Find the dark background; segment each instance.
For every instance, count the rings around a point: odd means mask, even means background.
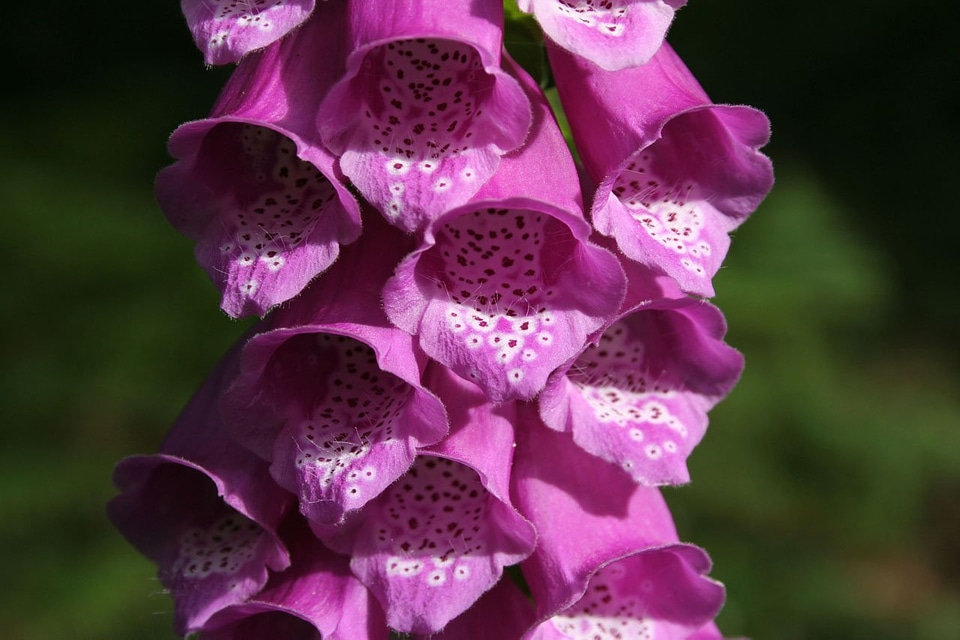
[[[691,459],[692,486],[667,491],[683,538],[709,549],[729,597],[720,621],[725,632],[761,639],[952,640],[960,636],[960,292],[958,288],[958,102],[960,66],[959,12],[951,2],[912,6],[895,0],[850,0],[840,3],[693,0],[679,14],[669,39],[717,102],[748,103],[766,110],[774,125],[773,141],[766,149],[777,165],[778,185],[759,211],[739,231],[715,287],[730,325],[729,341],[747,354],[747,371],[733,395],[714,412],[707,438]],[[0,254],[11,271],[3,278],[2,448],[0,452],[0,628],[9,640],[172,638],[170,608],[151,567],[111,529],[104,515],[113,463],[125,454],[154,451],[167,427],[212,363],[245,328],[219,313],[216,293],[192,260],[192,245],[169,228],[152,199],[152,177],[167,161],[164,140],[179,123],[205,115],[228,72],[204,69],[174,2],[62,2],[6,4],[0,49],[4,65],[0,136]]]

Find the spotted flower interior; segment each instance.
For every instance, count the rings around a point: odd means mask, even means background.
[[[495,173],[501,153],[522,143],[529,123],[529,106],[519,89],[507,91],[501,85],[510,84],[510,78],[485,72],[478,52],[472,46],[451,40],[426,38],[395,41],[372,48],[365,56],[362,73],[352,81],[353,91],[360,104],[360,117],[350,126],[340,165],[360,191],[394,224],[411,230],[468,200]]]
[[[305,333],[289,339],[274,353],[264,384],[276,392],[270,403],[283,425],[273,443],[271,473],[281,485],[298,494],[302,513],[312,520],[322,523],[337,523],[347,511],[359,508],[375,497],[407,470],[414,458],[414,445],[422,437],[428,441],[439,439],[446,427],[439,403],[395,375],[381,370],[373,347],[348,336],[324,333]],[[422,404],[431,404],[434,413],[420,409]]]
[[[223,195],[211,206],[215,207],[196,249],[198,260],[223,293],[222,306],[231,316],[262,315],[269,308],[296,295],[310,280],[329,266],[338,254],[338,228],[342,223],[343,209],[333,185],[314,165],[299,158],[294,142],[267,127],[228,123],[216,126],[205,141],[198,161],[205,180],[197,189],[218,189]]]
[[[572,431],[575,442],[587,451],[621,467],[637,482],[648,485],[680,484],[689,481],[686,459],[705,434],[708,411],[736,381],[742,366],[740,354],[722,342],[722,321],[714,308],[690,301],[679,300],[672,303],[678,309],[652,308],[634,311],[605,330],[597,345],[588,347],[566,374],[566,382],[556,381],[541,398],[541,407],[547,423],[555,429]],[[557,403],[570,402],[567,424],[560,424]]]
[[[529,525],[510,508],[487,491],[476,471],[469,467],[447,459],[425,455],[419,457],[409,472],[361,512],[362,521],[352,548],[354,573],[372,590],[386,610],[389,626],[402,631],[424,633],[436,632],[465,610],[500,579],[503,566],[517,562],[532,550]]]
[[[657,51],[673,19],[675,9],[685,4],[685,0],[521,0],[518,4],[522,10],[534,13],[546,33],[562,47],[606,69],[614,70],[644,64]]]
[[[128,538],[158,563],[160,582],[175,595],[175,615],[178,632],[183,634],[200,628],[210,616],[227,606],[243,601],[258,592],[267,581],[267,568],[278,570],[290,563],[274,538],[260,525],[226,504],[218,495],[213,483],[202,471],[156,457],[130,459],[117,471],[138,483],[136,493],[122,496],[110,504],[110,515]],[[145,509],[145,505],[157,506],[156,512]]]
[[[224,64],[238,61],[246,53],[264,47],[277,40],[304,21],[314,7],[315,0],[182,0],[181,6],[198,47],[204,54],[207,64]]]
[[[571,640],[686,640],[696,629],[715,615],[723,600],[723,588],[718,584],[703,579],[684,564],[685,560],[669,551],[655,551],[637,555],[608,564],[593,576],[586,591],[575,605],[549,619],[548,623],[560,636],[544,634],[536,637]]]
[[[633,159],[615,181],[612,194],[625,209],[634,230],[635,239],[620,242],[625,252],[632,257],[641,255],[655,256],[654,260],[665,272],[686,284],[687,290],[704,295],[713,295],[712,280],[729,246],[726,226],[722,221],[722,215],[709,203],[709,195],[692,179],[671,179],[658,174],[653,167],[656,149],[649,149]]]
[[[397,298],[412,295],[425,296],[426,311],[418,329],[421,345],[428,354],[461,376],[479,385],[494,402],[519,398],[532,398],[542,387],[549,373],[579,350],[588,332],[600,322],[590,315],[599,313],[570,286],[577,281],[591,281],[593,263],[578,259],[581,246],[564,223],[545,213],[530,210],[488,208],[445,219],[437,230],[435,245],[423,254],[416,267],[419,282],[426,283],[426,294],[418,288],[390,289],[384,298],[389,316]]]

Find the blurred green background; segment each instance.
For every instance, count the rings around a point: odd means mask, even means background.
[[[893,0],[857,0],[819,5],[762,0],[693,1],[681,12],[669,38],[715,101],[752,104],[765,110],[774,122],[774,140],[766,149],[777,165],[778,186],[754,217],[740,229],[716,286],[730,325],[728,340],[748,356],[741,386],[714,412],[708,437],[690,460],[694,484],[667,492],[683,537],[707,548],[715,559],[714,575],[728,586],[728,603],[719,620],[725,632],[761,639],[955,640],[960,637],[960,312],[956,199],[960,46],[954,32],[960,13],[953,2],[915,8]],[[193,261],[191,244],[169,228],[152,199],[152,177],[167,161],[164,140],[180,122],[204,116],[227,73],[202,67],[175,3],[103,1],[82,6],[58,0],[45,4],[7,3],[1,48],[6,65],[0,134],[0,206],[3,215],[2,254],[18,267],[7,281],[2,328],[2,447],[0,451],[0,635],[10,640],[172,639],[170,606],[150,566],[111,529],[104,515],[113,463],[125,454],[153,451],[191,391],[244,326],[221,315],[213,289]]]

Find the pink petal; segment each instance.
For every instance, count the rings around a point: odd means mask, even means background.
[[[291,298],[336,259],[340,245],[353,241],[360,232],[359,206],[341,182],[331,155],[321,144],[314,125],[316,109],[332,83],[343,73],[341,48],[343,16],[338,3],[325,1],[314,19],[280,43],[245,59],[234,73],[209,118],[180,126],[170,140],[170,152],[178,161],[159,173],[156,188],[158,201],[173,226],[196,242],[196,257],[222,293],[221,307],[231,316],[262,315],[271,307]]]
[[[227,0],[181,0],[181,8],[198,48],[203,52],[206,63],[212,65],[225,64],[237,61],[248,52],[265,47],[279,39],[305,21],[314,7],[314,0],[246,0],[242,2]]]
[[[686,0],[526,0],[518,3],[522,10],[533,13],[547,35],[561,47],[607,70],[614,70],[645,64],[658,50],[678,8],[685,4]]]

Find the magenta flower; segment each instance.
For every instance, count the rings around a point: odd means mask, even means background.
[[[314,7],[315,0],[181,0],[181,8],[193,37],[207,64],[215,65],[236,62],[247,53],[265,47],[278,40],[305,21]]]
[[[290,565],[289,555],[276,531],[291,502],[290,497],[270,480],[266,464],[228,439],[217,409],[218,396],[235,356],[229,356],[205,383],[185,409],[157,455],[128,457],[117,466],[113,480],[122,493],[108,504],[109,517],[130,543],[159,566],[159,580],[175,599],[175,630],[182,635],[198,631],[220,610],[245,601],[263,588],[270,570],[279,571]]]
[[[183,12],[208,63],[241,60],[208,118],[178,127],[169,143],[175,162],[157,176],[156,195],[171,225],[194,241],[196,258],[217,286],[227,315],[265,317],[227,356],[189,404],[157,455],[131,457],[118,464],[109,515],[131,543],[158,564],[160,580],[175,598],[175,630],[205,640],[385,640],[398,634],[421,640],[592,640],[609,639],[723,640],[713,621],[725,597],[706,552],[680,540],[658,486],[688,482],[687,458],[706,433],[708,411],[732,389],[744,362],[724,341],[725,319],[704,299],[729,246],[729,233],[755,209],[773,184],[770,161],[758,151],[770,135],[766,117],[750,107],[714,105],[663,38],[683,0],[517,0],[545,29],[551,66],[585,170],[577,167],[541,87],[503,52],[504,6],[495,0],[182,1]]]
[[[598,186],[591,211],[594,227],[602,234],[614,237],[623,254],[677,280],[685,291],[706,297],[714,294],[712,279],[729,247],[729,234],[755,209],[774,183],[770,160],[757,151],[769,139],[769,124],[762,112],[743,106],[713,105],[677,55],[666,43],[646,65],[610,73],[552,46],[548,48],[560,95],[584,164]]]
[[[424,634],[434,634],[467,609],[499,581],[504,566],[519,562],[534,550],[536,536],[530,524],[509,504],[508,489],[513,440],[512,411],[493,408],[478,388],[440,369],[434,371],[433,386],[451,409],[451,435],[419,456],[411,470],[375,500],[350,516],[341,528],[315,527],[317,534],[335,550],[350,554],[353,573],[374,593],[386,611],[388,625],[400,631]]]
[[[654,278],[639,265],[626,265],[631,287],[618,319],[605,329],[597,344],[590,345],[577,359],[558,370],[551,378],[538,402],[544,423],[554,430],[571,432],[575,442],[586,451],[623,468],[636,482],[647,485],[681,484],[690,481],[685,460],[704,435],[708,423],[707,412],[733,388],[743,368],[743,356],[722,341],[727,326],[718,308],[682,294],[673,281],[665,277]]]
[[[409,334],[389,325],[379,305],[379,288],[402,253],[406,238],[381,222],[345,251],[338,263],[291,304],[277,311],[244,348],[240,371],[225,400],[225,410],[235,437],[271,463],[271,473],[276,482],[299,496],[301,512],[310,520],[330,524],[339,522],[347,511],[360,508],[403,474],[412,465],[417,448],[437,442],[447,433],[447,418],[442,403],[421,385],[421,373],[426,361]]]
[[[283,536],[291,550],[291,567],[282,572],[273,574],[263,590],[247,601],[224,608],[211,617],[200,636],[200,640],[262,640],[269,637],[288,640],[387,640],[389,635],[381,610],[371,594],[349,571],[348,558],[335,554],[322,545],[302,523],[287,521]]]
[[[417,229],[444,212],[467,202],[496,171],[503,154],[522,145],[530,125],[530,106],[516,81],[500,69],[503,16],[501,3],[460,0],[383,0],[375,3],[357,0],[349,2],[351,43],[346,75],[331,91],[319,112],[319,125],[325,144],[340,157],[340,167],[362,194],[393,223],[407,230]]]
[[[658,50],[673,19],[675,11],[686,4],[686,0],[518,0],[520,10],[534,14],[547,36],[562,48],[607,70],[615,70],[645,64]]]
[[[669,512],[658,490],[634,484],[619,468],[584,453],[566,436],[545,429],[529,406],[518,439],[512,482],[517,507],[535,526],[539,537],[536,551],[520,565],[537,606],[539,622],[523,640],[552,640],[603,637],[685,639],[713,619],[723,603],[723,586],[705,576],[711,565],[708,556],[695,546],[679,543]]]
[[[161,206],[173,226],[197,242],[196,257],[223,295],[221,306],[231,316],[262,315],[271,307],[296,295],[310,280],[329,266],[338,255],[339,245],[353,241],[360,233],[359,209],[334,167],[334,158],[321,145],[314,124],[315,112],[327,89],[341,74],[343,11],[338,2],[324,2],[307,24],[283,41],[244,59],[233,75],[209,118],[181,125],[170,139],[170,152],[178,161],[158,174],[156,192]]]
[[[550,372],[583,349],[587,336],[615,314],[624,293],[623,271],[612,254],[588,242],[590,227],[582,218],[579,185],[574,164],[543,96],[527,76],[518,71],[536,109],[531,140],[520,150],[504,157],[500,170],[469,204],[446,213],[426,231],[422,246],[402,262],[384,291],[385,310],[393,324],[418,336],[421,347],[432,358],[479,385],[494,403],[534,397],[543,387]]]

